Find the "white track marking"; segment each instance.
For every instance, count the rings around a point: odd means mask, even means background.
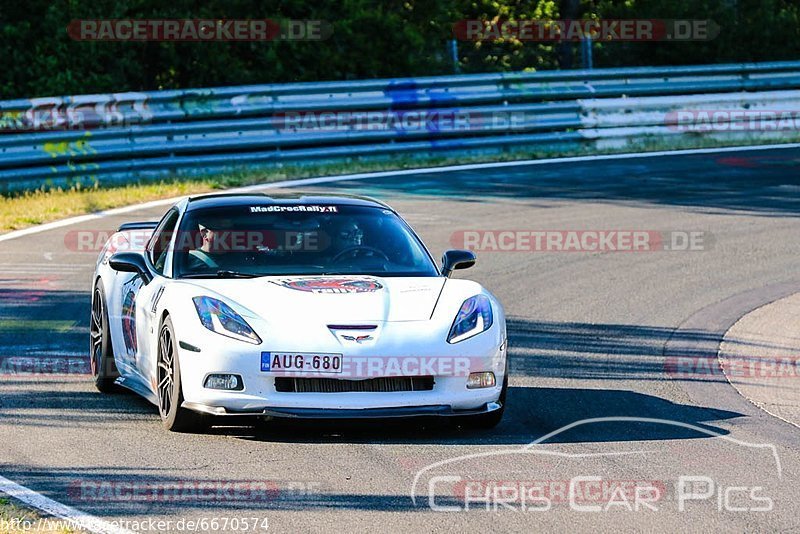
[[[344,181],[393,176],[405,176],[417,174],[438,174],[451,172],[511,167],[594,161],[601,160],[636,159],[678,155],[688,155],[800,148],[800,143],[746,146],[635,153],[567,157],[546,159],[483,163],[362,173],[272,182],[226,190],[231,193],[245,193],[268,189],[297,187]],[[7,233],[0,236],[0,242],[105,217],[123,214],[144,209],[175,204],[186,196],[181,196],[107,210],[61,220]]]
[[[0,491],[38,510],[63,520],[68,521],[77,528],[98,534],[134,534],[129,530],[123,529],[111,523],[53,500],[0,476]]]

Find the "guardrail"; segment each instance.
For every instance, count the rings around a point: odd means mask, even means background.
[[[120,182],[176,174],[194,174],[281,164],[332,161],[350,158],[373,158],[404,154],[417,157],[525,149],[558,150],[572,149],[606,150],[683,135],[736,138],[753,134],[745,125],[755,110],[797,112],[800,98],[800,62],[773,62],[769,63],[485,74],[418,78],[249,86],[76,96],[0,101],[0,189],[10,190],[64,184],[76,180]],[[700,110],[747,111],[750,116],[729,112],[727,129],[717,124],[705,131],[681,127],[686,114]],[[780,128],[756,132],[763,138],[779,138],[787,132]]]

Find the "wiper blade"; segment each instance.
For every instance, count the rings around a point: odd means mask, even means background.
[[[263,275],[226,270],[220,270],[215,273],[208,272],[204,273],[188,273],[181,276],[181,278],[255,278]]]
[[[260,276],[256,274],[227,270],[217,270],[216,276],[220,278],[254,278]]]

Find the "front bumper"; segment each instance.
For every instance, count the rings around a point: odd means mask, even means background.
[[[192,352],[178,347],[185,408],[215,415],[255,415],[296,418],[407,417],[434,415],[466,415],[490,412],[499,401],[506,369],[505,329],[498,323],[489,331],[457,344],[444,343],[426,321],[397,324],[380,324],[372,344],[341,343],[329,333],[317,340],[312,332],[300,339],[275,331],[260,347],[234,341],[214,333],[201,331],[190,339],[178,338],[203,348],[201,352]],[[276,388],[275,379],[282,374],[261,371],[260,358],[263,351],[290,352],[285,349],[292,344],[297,352],[318,353],[341,353],[344,361],[380,359],[384,360],[435,357],[444,361],[469,360],[464,369],[471,372],[492,371],[496,377],[496,386],[478,389],[467,389],[467,375],[456,374],[454,364],[449,374],[444,371],[424,372],[434,378],[433,390],[382,392],[283,392]],[[208,374],[237,374],[242,378],[244,389],[237,391],[216,390],[202,387]],[[321,378],[355,379],[402,376],[397,374],[348,375],[344,372],[340,375],[327,375]]]
[[[458,416],[482,415],[500,410],[502,406],[499,401],[487,403],[477,408],[462,410],[455,410],[450,406],[445,405],[411,406],[388,408],[354,409],[329,409],[282,407],[266,407],[262,409],[253,409],[246,411],[231,411],[223,407],[188,402],[184,402],[181,407],[200,413],[218,416],[262,416],[270,418],[311,419],[356,419],[385,418],[405,418],[439,416],[451,417]]]

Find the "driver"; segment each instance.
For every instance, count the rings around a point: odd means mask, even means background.
[[[365,230],[363,222],[355,218],[346,217],[336,221],[334,228],[330,236],[331,240],[330,251],[330,261],[337,263],[349,263],[363,265],[365,261],[371,264],[377,261],[382,263],[388,260],[384,252],[378,248],[368,245],[365,239]]]
[[[190,270],[203,270],[208,269],[215,270],[219,270],[224,262],[229,247],[226,243],[225,234],[230,226],[229,221],[217,220],[198,220],[198,226],[200,246],[199,247],[189,251],[189,259],[188,266]]]
[[[333,233],[332,238],[332,249],[335,253],[339,253],[350,248],[363,246],[364,237],[364,233],[357,221],[351,218],[347,218],[340,222],[338,226]]]

